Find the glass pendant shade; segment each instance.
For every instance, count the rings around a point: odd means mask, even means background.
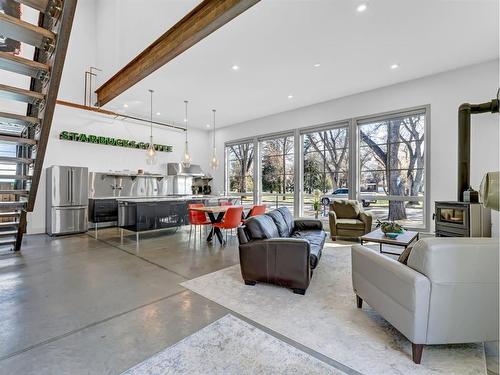
[[[146,161],[148,165],[152,165],[156,164],[157,160],[157,153],[154,147],[153,138],[151,135],[148,148],[146,154],[147,154]]]
[[[188,142],[186,139],[185,143],[184,154],[181,162],[182,164],[185,168],[189,168],[191,164],[191,158],[189,152],[188,146]]]
[[[216,110],[214,109],[212,110],[213,114],[213,150],[211,159],[209,163],[211,169],[216,170],[218,169],[219,165],[219,161],[217,157],[217,155],[215,143],[215,130],[216,132],[215,123],[215,114]]]
[[[185,122],[186,126],[185,133],[185,145],[183,159],[182,157],[181,163],[184,168],[189,168],[191,165],[191,157],[189,153],[188,136],[188,101],[186,100],[184,101],[185,105]]]
[[[150,105],[150,135],[148,148],[146,152],[146,162],[148,165],[152,165],[156,164],[157,160],[157,153],[154,147],[153,136],[152,132],[153,126],[153,93],[154,91],[150,89],[149,91],[151,96]]]

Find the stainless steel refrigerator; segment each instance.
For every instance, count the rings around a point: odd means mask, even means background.
[[[50,235],[59,235],[64,234],[79,233],[87,231],[88,225],[88,168],[84,167],[58,166],[53,166],[46,169],[46,232]]]

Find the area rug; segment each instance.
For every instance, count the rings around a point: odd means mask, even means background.
[[[344,373],[286,343],[231,315],[227,315],[123,373],[122,375],[129,375],[204,374],[217,374],[238,375],[243,374],[328,374],[339,375]]]
[[[421,365],[413,364],[411,357],[411,343],[365,303],[362,310],[355,308],[355,298],[352,290],[351,271],[350,246],[340,247],[328,247],[324,248],[323,256],[305,296],[297,295],[287,289],[260,283],[253,287],[244,285],[238,265],[234,266],[182,283],[183,286],[240,314],[276,332],[364,374],[486,374],[484,348],[482,344],[425,346]]]

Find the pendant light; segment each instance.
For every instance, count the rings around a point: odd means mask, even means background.
[[[215,139],[216,125],[215,120],[215,116],[216,110],[214,109],[212,110],[213,114],[213,148],[212,157],[209,164],[210,164],[210,166],[213,170],[217,170],[219,166],[219,162],[217,158],[216,148]]]
[[[157,160],[157,153],[154,147],[153,136],[152,132],[153,130],[153,90],[149,89],[150,95],[151,96],[150,101],[150,136],[148,148],[146,154],[146,161],[148,165],[152,165],[156,164]]]
[[[188,142],[188,101],[186,100],[184,101],[185,105],[185,146],[183,158],[181,162],[184,168],[189,168],[191,165],[191,157],[189,153]]]

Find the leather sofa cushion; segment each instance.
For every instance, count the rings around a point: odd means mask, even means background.
[[[299,231],[295,231],[292,235],[291,238],[297,238],[306,239],[310,244],[310,263],[312,270],[316,267],[321,257],[322,251],[323,246],[326,239],[326,232],[319,230],[303,230]]]
[[[279,237],[289,237],[290,233],[289,228],[281,212],[277,210],[273,210],[265,214],[272,219],[277,228],[279,235]]]
[[[343,229],[356,230],[358,229],[363,230],[365,225],[361,220],[355,219],[337,219],[337,228],[339,229]]]
[[[283,218],[286,223],[288,228],[288,232],[287,237],[291,235],[291,234],[294,230],[294,220],[293,216],[287,207],[280,207],[275,210],[278,211],[282,214]]]
[[[346,219],[354,219],[358,218],[360,212],[359,203],[354,200],[335,200],[332,204],[332,209],[336,214],[337,218]]]
[[[265,239],[276,238],[280,237],[278,230],[272,218],[263,214],[258,216],[250,217],[245,223],[245,227],[248,235],[252,240],[261,239]]]

